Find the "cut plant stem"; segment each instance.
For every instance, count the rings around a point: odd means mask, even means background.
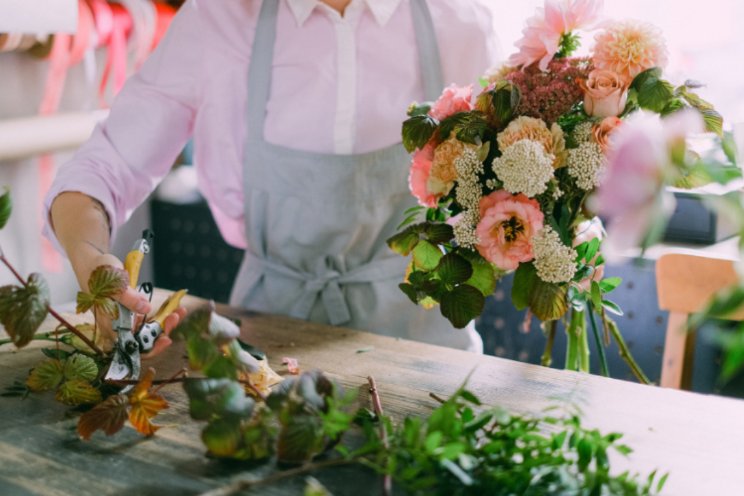
[[[578,343],[579,339],[578,335],[580,322],[584,319],[583,312],[572,309],[569,326],[566,330],[567,342],[567,347],[565,365],[565,369],[568,370],[578,371],[578,354],[579,350]]]
[[[50,305],[46,305],[48,312],[70,331],[78,337],[93,351],[100,356],[104,356],[104,352],[99,348],[89,338],[79,331],[65,319],[54,310]],[[0,260],[13,274],[16,278],[24,287],[28,287],[27,281],[23,279],[2,253],[0,253]]]
[[[611,334],[615,339],[618,345],[620,355],[627,364],[636,378],[643,384],[651,384],[651,382],[634,359],[616,323],[612,320],[603,316],[605,325]]]
[[[594,308],[592,302],[588,300],[587,304],[589,317],[600,360],[601,372],[604,377],[609,377],[609,371],[605,352],[601,337],[600,337],[594,314]]]
[[[432,392],[431,393],[430,391],[429,396],[436,401],[441,404],[443,404],[447,401],[444,399]]]
[[[178,379],[186,378],[189,369],[183,368],[175,373],[168,379],[160,383],[160,385],[152,391],[153,394],[157,393],[163,387],[168,384],[172,383],[177,382]]]
[[[545,348],[543,354],[541,358],[541,365],[548,367],[550,367],[552,363],[552,354],[555,338],[557,326],[557,322],[558,321],[554,320],[547,323],[547,339]]]
[[[372,400],[373,407],[379,423],[379,431],[381,440],[386,451],[389,450],[389,441],[387,436],[387,432],[385,424],[382,420],[383,415],[383,411],[381,402],[375,381],[372,376],[368,376],[369,390]],[[383,485],[382,492],[384,496],[392,496],[392,477],[388,474],[383,475]]]
[[[249,480],[239,480],[229,485],[211,490],[203,493],[199,496],[228,496],[250,488],[268,485],[289,478],[326,468],[359,463],[353,459],[338,458],[340,459],[326,460],[316,463],[312,463],[295,468],[278,472],[261,479]]]

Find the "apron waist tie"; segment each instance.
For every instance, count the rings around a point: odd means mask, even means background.
[[[316,299],[320,296],[331,325],[338,326],[351,321],[351,315],[348,304],[341,289],[341,285],[369,283],[403,277],[407,261],[401,257],[387,258],[373,261],[346,272],[341,272],[328,266],[328,261],[319,258],[315,273],[299,271],[276,262],[258,256],[246,250],[245,255],[247,263],[260,270],[262,274],[276,274],[302,283],[302,294],[292,306],[289,311],[289,316],[306,320],[309,318]]]

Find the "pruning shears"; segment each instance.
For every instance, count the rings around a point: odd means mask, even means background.
[[[178,308],[186,290],[181,290],[172,294],[161,306],[153,318],[145,322],[135,334],[135,314],[122,304],[118,304],[118,316],[112,323],[113,328],[117,335],[112,362],[105,378],[113,381],[126,379],[135,380],[139,378],[141,370],[141,354],[152,350],[155,343],[164,330],[164,324],[166,317]],[[150,251],[153,235],[150,230],[144,230],[141,238],[136,241],[132,249],[125,257],[124,267],[129,277],[129,285],[132,289],[137,287],[141,266],[145,255]],[[151,293],[152,285],[148,283],[143,283],[138,290]],[[135,387],[129,384],[120,392],[124,393]]]

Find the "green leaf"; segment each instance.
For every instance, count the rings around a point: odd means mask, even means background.
[[[478,289],[486,297],[492,294],[495,290],[498,279],[495,267],[478,254],[468,251],[459,252],[471,265],[473,272],[472,276],[464,283]]]
[[[31,372],[26,382],[29,389],[37,392],[51,390],[55,390],[64,379],[62,362],[58,360],[45,360],[35,367]]]
[[[587,247],[586,252],[584,256],[584,260],[589,263],[593,260],[596,255],[599,248],[601,242],[599,238],[593,238],[589,243]]]
[[[607,293],[611,292],[619,286],[622,282],[622,278],[618,277],[611,277],[603,279],[599,282],[599,286],[603,293]]]
[[[184,383],[184,389],[189,397],[190,415],[194,420],[207,420],[216,415],[224,418],[247,419],[251,417],[255,404],[254,400],[245,394],[245,391],[240,383],[232,380],[223,378],[217,379],[203,379],[187,379]]]
[[[92,386],[90,383],[80,379],[72,379],[64,382],[57,391],[55,398],[62,403],[73,406],[88,404],[95,404],[102,402],[102,396],[100,391]]]
[[[423,232],[428,241],[434,244],[441,244],[446,243],[452,240],[454,236],[453,227],[448,224],[442,223],[426,223],[423,228]]]
[[[442,466],[446,468],[453,475],[465,486],[472,486],[475,482],[470,475],[469,475],[458,465],[448,459],[445,459],[441,461]]]
[[[494,89],[492,99],[493,103],[494,115],[497,126],[505,125],[512,118],[520,100],[520,93],[516,86],[506,82],[502,82]]]
[[[3,229],[7,223],[11,215],[12,211],[12,200],[9,188],[3,188],[3,192],[0,196],[0,229]]]
[[[442,257],[436,269],[437,273],[444,284],[449,285],[455,285],[463,283],[469,279],[473,274],[473,269],[470,262],[461,256],[455,253],[449,253]]]
[[[428,271],[434,270],[438,265],[443,256],[441,250],[427,241],[423,240],[416,245],[413,251],[413,260],[415,268],[419,270]]]
[[[444,293],[440,303],[441,313],[458,329],[463,328],[472,320],[479,316],[483,310],[485,299],[482,293],[477,289],[468,285],[463,284],[458,286],[451,291]]]
[[[41,351],[43,354],[49,358],[56,360],[64,361],[71,356],[71,352],[65,350],[52,348],[42,348]]]
[[[416,116],[427,115],[431,109],[431,102],[425,102],[421,104],[414,103],[410,105],[407,111],[407,115],[410,117]]]
[[[403,256],[408,256],[420,241],[420,238],[417,232],[413,228],[417,226],[409,226],[406,230],[393,236],[386,241],[391,250]]]
[[[324,442],[321,426],[321,420],[317,417],[306,415],[297,415],[291,417],[288,423],[281,428],[277,442],[277,458],[280,463],[299,464],[306,462],[310,460],[322,451]]]
[[[517,310],[523,310],[529,306],[531,295],[533,288],[538,281],[536,270],[533,264],[529,263],[521,263],[515,272],[512,290],[512,302]]]
[[[91,273],[88,281],[89,293],[93,295],[96,299],[117,297],[125,291],[129,284],[129,274],[123,269],[117,268],[110,265],[104,265],[98,267]]]
[[[209,423],[202,432],[201,438],[211,455],[222,458],[233,456],[238,449],[242,436],[239,422],[218,419]]]
[[[530,297],[530,308],[532,312],[539,320],[543,321],[556,320],[562,317],[568,309],[567,298],[567,287],[545,282],[536,277]]]
[[[63,373],[66,380],[79,379],[85,381],[90,382],[97,378],[99,370],[95,361],[91,358],[85,355],[77,353],[65,361],[64,366]]]
[[[624,315],[624,313],[620,306],[614,302],[604,299],[606,300],[602,300],[602,306],[608,311],[616,315],[620,316]]]
[[[415,115],[404,121],[402,128],[402,134],[403,144],[408,153],[412,153],[414,150],[422,148],[431,138],[438,126],[438,122],[430,116],[425,115]]]
[[[657,113],[662,113],[665,108],[674,97],[674,86],[661,78],[661,70],[657,68],[653,68],[647,70],[636,76],[631,86],[637,91],[637,102],[640,107],[653,111]]]
[[[725,132],[722,139],[721,144],[722,149],[730,164],[736,166],[739,159],[737,156],[737,148],[732,132]]]
[[[601,309],[602,303],[602,295],[601,290],[599,284],[595,281],[591,281],[591,299],[592,303],[597,310]]]
[[[49,287],[41,275],[35,273],[30,275],[26,287],[12,286],[6,286],[0,287],[0,323],[11,338],[16,347],[21,348],[29,343],[47,315],[49,302]]]
[[[707,130],[723,137],[723,117],[717,112],[712,104],[703,99],[695,93],[687,90],[684,86],[678,90],[679,96],[685,100],[690,106],[700,111],[703,117]]]
[[[212,309],[211,305],[206,305],[188,313],[184,319],[180,321],[178,326],[171,333],[171,338],[188,340],[194,337],[200,337],[206,334],[211,317]]]
[[[400,283],[398,286],[403,293],[415,304],[419,304],[419,294],[416,288],[412,285],[408,283]]]

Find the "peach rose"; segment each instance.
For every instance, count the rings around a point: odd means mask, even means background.
[[[601,148],[603,152],[607,152],[610,145],[610,135],[616,130],[618,126],[622,124],[622,120],[614,116],[604,118],[600,123],[593,125],[593,132],[594,140]]]
[[[487,260],[503,270],[513,270],[517,268],[520,262],[528,262],[534,258],[531,240],[537,232],[543,228],[544,216],[537,201],[529,198],[523,194],[513,195],[505,190],[499,190],[481,199],[480,204],[480,221],[476,227],[476,233],[480,242],[476,247],[480,254]]]
[[[596,69],[589,73],[588,79],[583,85],[585,93],[584,105],[586,113],[591,116],[604,118],[617,116],[624,110],[627,100],[628,92],[628,88],[627,84],[622,77],[610,70],[606,70]]]

